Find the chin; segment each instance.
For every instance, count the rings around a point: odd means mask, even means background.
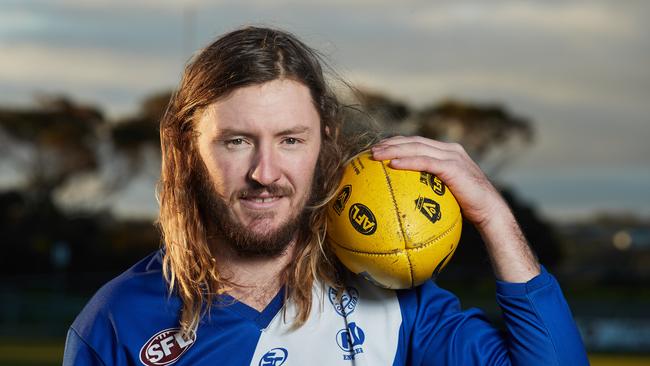
[[[276,220],[268,219],[263,219],[259,220],[253,220],[247,227],[250,231],[258,235],[271,235],[277,232],[282,226],[282,222],[277,222]]]

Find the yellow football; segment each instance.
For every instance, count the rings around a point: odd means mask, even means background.
[[[388,161],[383,162],[372,160],[369,152],[364,152],[353,159],[346,167],[335,197],[327,207],[327,238],[338,258],[349,270],[362,276],[379,286],[392,289],[399,289],[417,286],[438,273],[449,261],[458,244],[462,227],[462,219],[459,205],[451,192],[438,177],[428,173],[393,169],[388,166]]]

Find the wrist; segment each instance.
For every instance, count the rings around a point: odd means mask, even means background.
[[[484,239],[493,235],[502,234],[505,229],[517,229],[519,228],[513,213],[507,203],[499,196],[489,205],[489,209],[485,210],[486,213],[483,215],[482,219],[474,223],[475,227]]]
[[[499,213],[492,216],[483,222],[481,226],[477,228],[484,242],[496,277],[500,280],[513,283],[523,283],[528,281],[536,276],[540,274],[540,266],[511,210],[506,206]]]

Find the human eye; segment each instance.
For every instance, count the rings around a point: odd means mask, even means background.
[[[296,137],[292,137],[291,136],[283,138],[282,143],[286,145],[297,145],[305,142],[303,141],[305,140]]]
[[[235,149],[243,147],[247,142],[244,138],[240,137],[235,137],[237,138],[232,138],[223,140],[224,145],[228,148],[231,149]]]

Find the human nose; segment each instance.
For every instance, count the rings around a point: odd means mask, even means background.
[[[261,147],[256,153],[254,159],[249,175],[251,179],[262,185],[267,186],[279,180],[281,175],[280,171],[280,167],[272,149]]]

